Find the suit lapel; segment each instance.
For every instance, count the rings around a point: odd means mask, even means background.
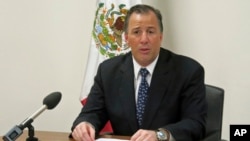
[[[168,54],[161,51],[160,55],[155,68],[154,73],[151,80],[151,84],[149,90],[149,94],[148,101],[146,106],[146,110],[144,114],[144,120],[143,118],[142,128],[149,129],[157,111],[160,105],[160,101],[163,97],[168,89],[168,88],[171,78],[170,74],[168,73],[171,68],[171,67],[168,63],[169,58]],[[124,64],[120,67],[121,75],[120,73],[121,79],[121,85],[119,88],[119,95],[121,102],[122,107],[124,112],[123,112],[130,125],[132,132],[136,132],[139,128],[136,116],[135,90],[134,89],[134,72],[131,53],[127,58]]]
[[[136,107],[135,99],[134,80],[134,74],[133,67],[132,58],[131,54],[120,69],[121,71],[121,85],[119,88],[119,93],[120,99],[122,103],[121,104],[124,111],[124,115],[129,121],[126,122],[130,123],[131,130],[134,132],[137,131],[138,127],[138,125],[136,115]]]
[[[169,66],[167,63],[167,57],[169,57],[165,54],[160,54],[160,55],[153,74],[149,90],[149,95],[148,100],[146,106],[146,110],[145,110],[143,119],[142,128],[150,128],[150,126],[152,122],[154,119],[155,115],[158,110],[161,103],[161,100],[165,94],[167,90],[169,85],[169,81],[171,80],[171,77],[168,72],[169,70]]]

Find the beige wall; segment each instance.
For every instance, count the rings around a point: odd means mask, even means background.
[[[165,19],[165,24],[166,28],[164,45],[175,52],[189,56],[199,61],[204,66],[206,75],[206,83],[221,87],[225,90],[225,95],[224,112],[222,138],[229,140],[229,124],[250,124],[250,119],[249,103],[250,101],[249,91],[250,81],[250,55],[249,57],[250,49],[250,41],[249,43],[250,35],[250,20],[249,16],[250,10],[250,1],[245,0],[241,1],[235,0],[207,0],[203,1],[195,0],[184,1],[178,0],[167,0],[165,1],[157,0],[155,5],[158,5],[158,8],[161,9]]]
[[[80,102],[78,101],[81,89],[85,64],[86,62],[90,40],[90,34],[93,22],[95,9],[95,1],[75,0],[70,1],[54,0],[44,0],[40,1],[28,0],[21,1],[17,0],[11,1],[0,0],[0,66],[1,70],[0,77],[0,93],[1,97],[0,108],[0,135],[4,134],[13,126],[20,123],[34,112],[41,107],[43,98],[50,93],[56,91],[61,91],[63,96],[61,101],[55,109],[46,111],[33,122],[35,129],[40,130],[65,131],[69,132],[74,119],[80,111]]]
[[[80,94],[83,75],[87,57],[90,40],[90,34],[92,27],[95,9],[95,1],[90,1],[78,0],[72,1],[50,0],[36,1],[32,0],[18,1],[8,1],[0,0],[0,93],[1,97],[0,110],[0,135],[4,134],[13,126],[20,123],[38,109],[42,104],[42,100],[45,96],[54,91],[61,91],[63,95],[62,101],[59,104],[53,111],[46,111],[33,122],[36,130],[41,130],[62,131],[69,132],[72,122],[79,112],[81,106],[78,100]],[[219,86],[225,89],[225,97],[223,129],[222,137],[229,140],[229,124],[250,124],[250,113],[248,109],[250,76],[247,72],[250,72],[250,59],[249,54],[250,21],[249,17],[250,9],[250,2],[246,0],[239,1],[237,0],[208,0],[204,1],[194,0],[185,1],[175,0],[143,0],[143,2],[157,7],[161,10],[164,17],[165,35],[163,46],[178,53],[189,56],[197,60],[205,67],[206,73],[206,83]]]

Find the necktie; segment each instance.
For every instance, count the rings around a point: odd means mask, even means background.
[[[139,125],[140,126],[141,126],[144,112],[147,99],[148,94],[147,96],[149,86],[146,80],[146,76],[147,76],[149,72],[148,71],[146,68],[142,68],[140,69],[141,81],[139,87],[138,93],[137,106],[137,118]]]

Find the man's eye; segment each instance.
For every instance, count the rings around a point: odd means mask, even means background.
[[[132,33],[136,34],[139,34],[139,31],[135,31]]]
[[[151,30],[149,31],[147,32],[151,34],[155,33],[155,32]]]

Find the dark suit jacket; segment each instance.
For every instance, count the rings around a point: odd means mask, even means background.
[[[161,48],[158,61],[153,74],[149,90],[149,95],[141,129],[148,129],[155,130],[161,127],[168,129],[177,141],[193,141],[198,140],[204,136],[205,130],[206,103],[205,96],[204,73],[203,67],[197,62],[190,58],[175,54],[165,49]],[[124,55],[118,56],[111,59],[107,60],[100,64],[86,104],[73,124],[72,129],[79,123],[82,121],[87,121],[91,123],[95,126],[97,132],[99,132],[105,124],[107,120],[110,120],[113,128],[114,134],[123,135],[132,135],[139,129],[136,116],[136,107],[135,96],[134,79],[135,79],[133,67],[132,56],[130,53]]]

